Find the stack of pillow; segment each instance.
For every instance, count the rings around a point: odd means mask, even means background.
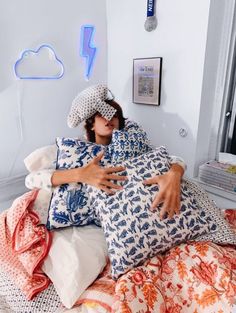
[[[99,152],[104,151],[104,156],[101,162],[101,166],[111,166],[145,153],[151,150],[150,144],[146,132],[143,131],[142,128],[135,123],[127,122],[124,130],[114,130],[112,137],[111,144],[107,146],[104,146],[89,142],[82,141],[78,139],[68,138],[57,138],[56,142],[58,149],[56,169],[66,169],[82,167],[94,158]],[[88,193],[88,186],[85,184],[78,183],[74,184],[64,184],[55,188],[51,200],[48,217],[47,228],[51,230],[57,228],[72,226],[82,226],[94,223],[100,226],[100,220],[97,216],[91,198]]]
[[[198,206],[196,201],[184,182],[182,182],[181,193],[181,206],[179,214],[170,219],[167,218],[162,220],[159,217],[159,210],[152,212],[150,208],[153,200],[158,191],[158,185],[152,185],[148,186],[143,184],[143,180],[153,177],[155,175],[162,175],[167,172],[170,166],[169,161],[169,155],[164,147],[159,148],[135,158],[123,162],[128,180],[122,182],[123,189],[119,190],[113,195],[108,195],[93,187],[89,188],[90,195],[93,203],[99,215],[108,247],[108,251],[112,266],[112,276],[115,280],[122,274],[147,259],[157,254],[165,251],[175,245],[203,234],[216,231],[217,226],[210,216],[205,214],[204,210]]]
[[[221,218],[214,220],[209,210],[205,210],[203,205],[197,201],[186,182],[182,181],[181,192],[181,205],[180,214],[171,219],[160,220],[158,212],[151,212],[149,208],[155,195],[158,191],[158,185],[147,186],[141,182],[155,175],[162,175],[170,169],[170,157],[164,146],[156,149],[151,148],[147,135],[136,123],[127,123],[125,130],[114,130],[110,146],[104,146],[71,138],[56,138],[57,154],[56,169],[66,169],[80,167],[86,164],[100,152],[104,149],[104,156],[100,164],[107,167],[121,163],[127,169],[123,174],[128,175],[128,180],[120,183],[124,188],[113,195],[109,195],[93,187],[83,184],[65,184],[54,188],[49,207],[47,221],[47,226],[49,230],[61,229],[54,233],[53,244],[48,257],[44,263],[44,269],[53,282],[57,291],[66,307],[71,307],[83,291],[98,275],[106,264],[107,247],[112,267],[112,275],[115,280],[122,274],[155,254],[165,251],[175,245],[188,240],[196,240],[205,236],[214,236],[224,229],[230,230],[229,225]],[[94,225],[87,227],[69,227],[73,226],[84,226],[90,224],[102,225],[103,231]],[[226,239],[226,244],[235,239],[236,244],[236,236],[231,233],[231,237]],[[87,264],[90,264],[93,270],[87,271]],[[84,272],[93,274],[83,276]],[[92,258],[94,260],[93,264],[89,263]],[[86,228],[89,233],[86,237]],[[74,280],[75,276],[80,280]],[[94,236],[97,239],[91,240]],[[74,290],[72,294],[69,290]],[[88,242],[86,250],[86,241]]]

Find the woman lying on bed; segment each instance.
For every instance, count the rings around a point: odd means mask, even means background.
[[[77,96],[73,103],[68,119],[68,123],[69,127],[77,127],[81,122],[85,121],[85,127],[88,141],[103,145],[109,145],[111,141],[113,130],[118,129],[120,130],[125,128],[126,122],[120,105],[112,99],[107,99],[109,91],[106,85],[96,85],[86,89]],[[98,188],[109,194],[113,193],[121,188],[116,182],[120,181],[124,181],[127,177],[117,174],[125,169],[121,166],[101,167],[99,163],[103,157],[103,153],[101,153],[86,165],[82,167],[65,170],[45,171],[35,180],[35,173],[29,174],[26,178],[26,186],[30,189],[36,188],[47,189],[64,184],[81,182]],[[180,204],[180,187],[181,179],[184,173],[185,165],[181,158],[171,157],[171,169],[165,174],[161,176],[157,176],[144,181],[144,184],[159,184],[159,191],[153,201],[152,205],[153,209],[162,204],[160,213],[160,217],[168,216],[170,219],[174,214],[179,212]]]
[[[109,91],[105,85],[95,85],[81,92],[74,101],[68,119],[68,125],[75,128],[81,122],[85,120],[85,127],[88,141],[103,145],[109,145],[112,137],[112,133],[114,129],[124,129],[126,122],[120,105],[112,99],[106,99]],[[99,165],[104,153],[101,153],[86,165],[82,167],[65,170],[55,170],[49,174],[44,172],[46,176],[45,181],[41,175],[42,181],[39,181],[43,190],[42,183],[47,190],[50,184],[54,187],[62,184],[79,182],[88,184],[96,187],[104,191],[109,194],[113,193],[121,188],[116,182],[126,180],[124,176],[118,174],[125,169],[121,166],[103,167]],[[154,208],[163,203],[160,213],[161,218],[167,215],[170,219],[174,214],[179,212],[180,202],[180,184],[185,168],[185,164],[180,158],[172,157],[171,160],[172,165],[169,171],[164,175],[154,177],[145,181],[144,184],[158,184],[160,189],[153,201],[152,206]],[[30,189],[39,187],[39,183],[35,185],[33,172],[26,177],[26,186]],[[94,109],[99,102],[98,110]]]
[[[64,138],[57,140],[58,149],[57,170],[51,166],[42,167],[26,177],[26,185],[31,188],[43,189],[48,191],[47,198],[55,218],[55,224],[47,224],[48,230],[77,224],[82,220],[74,219],[77,207],[83,204],[84,197],[77,197],[72,187],[81,188],[79,182],[88,183],[88,193],[94,206],[101,214],[102,229],[93,225],[82,227],[67,227],[60,231],[50,232],[53,240],[47,257],[44,261],[42,269],[51,280],[64,306],[71,308],[76,302],[95,309],[87,312],[95,312],[98,306],[98,312],[182,312],[195,313],[197,306],[199,312],[229,312],[236,292],[235,271],[235,248],[217,246],[219,245],[198,241],[213,241],[220,244],[236,245],[236,235],[204,192],[200,190],[193,184],[181,179],[185,168],[183,161],[169,156],[164,147],[152,149],[130,160],[120,163],[126,165],[125,175],[122,167],[112,162],[113,166],[101,167],[99,162],[103,163],[107,152],[98,154],[98,144],[114,148],[115,134],[120,132],[122,136],[128,132],[145,134],[138,125],[125,120],[121,108],[112,100],[107,100],[107,87],[98,85],[87,89],[75,99],[68,118],[69,127],[76,127],[80,122],[85,121],[88,142]],[[89,150],[89,161],[81,167],[82,157],[76,152],[95,147],[95,150]],[[169,218],[161,219],[158,213],[150,211],[151,199],[153,199],[152,207],[156,207],[162,203],[161,218],[166,214]],[[107,262],[107,246],[111,266],[96,280]],[[72,166],[71,156],[74,145],[82,149],[74,149],[77,166]],[[62,200],[63,205],[70,205],[58,214],[58,203]],[[119,152],[127,151],[122,138]],[[53,159],[56,159],[57,148],[55,144],[52,150]],[[114,160],[122,156],[115,148]],[[69,184],[72,189],[67,189],[66,196],[62,194]],[[34,190],[31,195],[33,201],[36,194]],[[76,223],[65,225],[66,220]],[[33,208],[37,208],[38,195]],[[56,224],[62,216],[62,224]],[[128,151],[127,159],[133,154]],[[199,242],[185,242],[192,239]],[[181,204],[180,201],[180,181],[181,183]],[[157,195],[157,183],[160,190]],[[85,212],[82,208],[82,219]],[[45,204],[44,211],[49,206]]]

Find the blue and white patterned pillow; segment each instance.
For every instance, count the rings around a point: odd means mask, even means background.
[[[110,146],[104,146],[93,143],[71,138],[57,138],[56,143],[58,147],[58,151],[56,169],[69,169],[84,166],[96,156],[100,151],[104,150],[105,154],[101,163],[102,167],[112,163],[113,165],[131,157],[139,155],[149,150],[147,135],[139,125],[135,122],[127,121],[124,130],[115,130],[112,139]],[[96,215],[88,192],[87,191],[87,184],[76,183],[74,184],[64,184],[55,188],[50,203],[47,222],[47,228],[50,229],[72,226],[82,226],[94,223],[100,227],[100,222]],[[123,146],[124,136],[127,140],[125,146]]]
[[[140,263],[146,259],[166,250],[175,245],[200,235],[216,229],[216,226],[209,216],[206,216],[205,212],[197,206],[196,202],[192,195],[189,193],[185,183],[182,183],[181,204],[180,214],[171,219],[160,220],[159,216],[159,212],[151,212],[149,209],[153,199],[158,190],[158,185],[147,186],[142,183],[144,179],[147,179],[155,175],[161,175],[168,171],[169,167],[169,157],[165,147],[161,147],[129,161],[123,162],[126,169],[128,180],[121,183],[123,186],[123,190],[118,191],[113,195],[108,195],[92,187],[89,187],[90,195],[92,196],[94,204],[98,212],[105,235],[112,267],[112,276],[115,280],[122,274]]]
[[[145,131],[140,128],[136,128],[136,130],[131,130],[134,128],[130,128],[130,130],[114,130],[113,133],[111,143],[108,147],[108,150],[111,156],[111,160],[112,164],[122,163],[124,161],[131,158],[136,157],[142,154],[152,150],[151,145],[150,147],[150,142]]]
[[[81,226],[93,223],[100,225],[99,221],[94,214],[94,210],[88,193],[86,184],[77,183],[65,184],[59,186],[54,189],[49,208],[47,223],[47,228],[50,229],[72,226]],[[56,143],[58,147],[58,152],[56,169],[70,169],[84,166],[96,156],[101,150],[106,150],[104,146],[71,138],[57,138]],[[109,163],[109,157],[106,151],[100,165],[105,165]]]

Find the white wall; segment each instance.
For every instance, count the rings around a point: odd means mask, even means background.
[[[150,34],[144,30],[144,23],[146,16],[146,0],[107,0],[108,29],[108,84],[125,111],[126,115],[142,123],[149,134],[154,144],[158,145],[162,144],[166,145],[170,153],[182,156],[188,165],[188,175],[193,177],[196,152],[202,87],[209,14],[210,0],[158,0],[156,10],[158,21],[158,28]],[[161,97],[161,107],[142,105],[132,103],[132,66],[134,58],[155,57],[163,57],[163,69]],[[183,127],[187,129],[188,135],[184,138],[180,137],[179,129]]]
[[[105,0],[96,1],[92,0],[72,0],[68,1],[46,0],[35,1],[21,0],[1,1],[0,6],[1,17],[0,26],[1,47],[0,52],[0,143],[0,179],[19,175],[25,172],[23,160],[26,155],[36,148],[53,142],[56,136],[78,136],[78,130],[71,130],[67,127],[66,118],[71,102],[78,92],[91,84],[107,81],[107,58],[106,7]],[[55,50],[57,55],[65,65],[65,73],[63,78],[58,80],[17,80],[13,71],[14,64],[25,49],[36,49],[43,43],[50,44]],[[98,48],[97,58],[92,77],[88,83],[84,78],[85,60],[79,56],[80,42],[80,29],[83,24],[94,24],[96,28],[94,43]]]

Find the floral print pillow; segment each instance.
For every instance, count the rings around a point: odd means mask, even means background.
[[[112,164],[121,163],[126,160],[131,158],[136,157],[144,153],[146,153],[152,150],[152,148],[146,132],[136,123],[127,120],[126,127],[122,130],[114,130],[112,136],[111,144],[107,147],[110,155]]]
[[[138,124],[130,121],[126,121],[124,130],[115,130],[113,133],[111,144],[107,146],[99,145],[94,143],[72,138],[57,138],[56,143],[58,148],[56,168],[61,170],[82,167],[94,158],[100,151],[104,150],[105,154],[101,162],[102,166],[119,163],[150,150],[149,142],[146,134]],[[100,221],[96,214],[95,210],[87,189],[88,188],[87,184],[76,183],[74,184],[64,184],[59,186],[54,189],[49,208],[47,223],[46,225],[49,230],[57,228],[72,226],[82,226],[94,223],[100,227]]]
[[[217,228],[213,220],[205,214],[204,210],[199,208],[194,198],[189,191],[184,182],[182,183],[181,204],[180,214],[171,219],[166,219],[160,220],[159,216],[159,212],[153,212],[149,209],[153,199],[158,190],[158,185],[145,186],[142,181],[155,175],[161,175],[167,172],[169,168],[169,156],[164,146],[142,155],[129,161],[125,161],[126,173],[128,180],[122,183],[123,189],[118,191],[113,195],[108,195],[90,186],[89,191],[104,231],[108,247],[108,251],[111,262],[112,270],[112,277],[116,279],[130,269],[158,253],[165,251],[173,246],[202,234],[209,232],[214,232]]]
[[[100,225],[99,221],[94,214],[94,209],[92,205],[91,200],[87,191],[87,185],[80,183],[75,183],[71,184],[64,184],[54,188],[49,209],[47,223],[47,227],[49,230],[57,228],[72,226],[81,226],[93,223]],[[85,165],[95,157],[101,151],[105,149],[104,146],[71,138],[57,138],[56,141],[58,148],[58,152],[56,168],[61,170],[66,169],[81,167]],[[109,158],[106,152],[100,164],[104,165],[109,163]]]

